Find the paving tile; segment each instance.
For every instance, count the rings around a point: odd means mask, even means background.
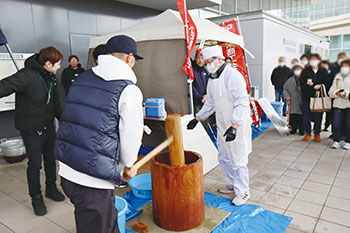
[[[306,233],[304,232],[290,227],[284,232],[287,233]]]
[[[319,193],[328,194],[329,190],[330,192],[331,185],[323,184],[315,182],[308,180],[302,185],[301,189],[315,192]]]
[[[13,233],[13,231],[12,231],[7,227],[0,222],[0,232],[3,233]]]
[[[337,197],[331,196],[330,195],[327,199],[325,206],[326,204],[326,206],[341,210],[350,212],[350,199],[345,199]],[[350,196],[350,193],[348,193],[348,196]]]
[[[331,189],[331,190],[329,195],[332,196],[343,198],[349,200],[350,200],[350,196],[349,194],[350,192],[350,188],[342,188],[333,186]]]
[[[316,226],[314,233],[350,233],[350,228],[333,223],[321,220],[319,220]]]
[[[287,208],[292,201],[292,198],[289,198],[278,194],[270,193],[266,193],[259,202],[260,203],[270,205],[278,208],[285,209]]]
[[[67,231],[63,228],[59,226],[54,223],[50,222],[44,224],[29,231],[27,232],[30,233],[47,233],[45,232],[54,233],[66,233]]]
[[[29,214],[19,219],[13,220],[5,224],[12,230],[17,233],[28,232],[34,229],[43,225],[51,223],[50,222],[50,221],[44,217],[39,217],[35,215],[32,213]]]
[[[284,172],[279,172],[271,170],[264,170],[259,172],[254,176],[254,180],[266,182],[271,183],[273,183],[277,181],[282,173]]]
[[[311,191],[301,189],[298,193],[295,198],[299,200],[301,200],[309,202],[316,204],[323,205],[325,202],[327,195],[327,194],[316,193]]]
[[[269,191],[270,189],[273,185],[273,183],[266,182],[259,180],[258,180],[254,178],[254,179],[251,180],[250,185],[251,188],[265,192]]]
[[[349,188],[350,186],[350,180],[349,178],[345,179],[347,178],[336,178],[334,184],[334,186],[344,188]]]
[[[280,177],[277,181],[277,183],[290,186],[292,187],[299,188],[302,186],[305,181],[304,179],[301,179],[289,176],[284,175]]]
[[[68,213],[56,218],[52,220],[54,222],[61,227],[68,231],[73,231],[71,230],[75,229],[75,219],[73,211],[72,213]]]
[[[290,211],[286,211],[285,214],[285,215],[289,216],[294,218],[293,219],[291,222],[290,227],[301,231],[308,232],[313,232],[313,230],[316,224],[317,220],[318,219],[314,218],[304,215]]]
[[[267,204],[258,204],[261,206],[265,209],[269,211],[274,212],[279,214],[283,214],[285,211],[285,209],[278,208]]]
[[[296,188],[293,187],[280,184],[274,184],[269,191],[271,193],[280,194],[280,195],[292,198],[296,195],[299,190],[300,189]]]
[[[288,211],[291,211],[305,215],[316,218],[318,218],[320,214],[322,209],[322,205],[315,204],[308,202],[303,201],[295,199],[294,199],[291,204],[288,208]]]
[[[324,208],[320,217],[320,219],[335,223],[349,227],[350,227],[350,221],[349,223],[350,216],[350,212],[347,212],[329,207],[324,207]]]
[[[250,191],[251,195],[250,200],[258,202],[265,193],[265,192],[258,190],[250,188]]]
[[[312,172],[308,178],[308,180],[315,181],[313,182],[321,183],[325,184],[332,185],[335,178],[335,177],[326,176],[326,175],[319,174]]]
[[[285,175],[301,179],[305,179],[309,176],[309,172],[307,171],[303,171],[291,169],[287,169],[284,174]]]
[[[349,178],[350,176],[350,172],[345,172],[347,171],[340,170],[337,174],[337,178]]]

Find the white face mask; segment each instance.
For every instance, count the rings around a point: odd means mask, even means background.
[[[317,68],[317,67],[319,63],[319,61],[317,60],[310,60],[310,64],[312,68]]]
[[[216,73],[219,67],[216,66],[217,60],[215,60],[212,62],[207,64],[206,67],[207,71],[211,74],[212,74]]]
[[[279,62],[279,66],[282,67],[286,66],[285,65],[285,62]]]
[[[300,76],[302,71],[303,70],[298,69],[296,70],[294,70],[294,75],[296,76]]]
[[[308,64],[308,60],[301,60],[301,62],[304,66]]]
[[[349,67],[341,67],[340,71],[342,75],[347,75],[349,73],[350,69]]]

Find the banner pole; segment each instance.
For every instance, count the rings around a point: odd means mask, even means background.
[[[242,48],[244,56],[245,64],[246,64],[247,76],[250,86],[251,84],[250,75],[249,71],[249,67],[246,57],[246,53],[244,49]],[[240,23],[239,16],[237,16],[237,21],[236,19],[237,23],[238,31],[241,36],[243,36],[241,31],[241,27]]]

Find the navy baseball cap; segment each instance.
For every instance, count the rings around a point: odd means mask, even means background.
[[[132,53],[134,56],[136,60],[140,60],[144,58],[138,55],[137,54],[137,46],[135,40],[125,35],[119,35],[111,38],[110,38],[106,44],[105,49],[105,53],[123,53],[128,54]]]

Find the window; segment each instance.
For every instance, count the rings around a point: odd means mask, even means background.
[[[262,0],[262,9],[265,10],[270,10],[270,0]]]
[[[250,0],[250,11],[255,11],[260,9],[260,0]]]
[[[315,4],[314,7],[315,10],[323,10],[324,9],[323,6],[324,8],[324,3],[317,3],[319,4]]]
[[[334,16],[334,9],[329,9],[331,10],[325,10],[324,12],[324,16],[325,18],[328,17]]]
[[[235,13],[235,1],[237,0],[223,0],[222,3],[221,8],[222,12],[224,12],[230,14]]]
[[[334,14],[335,16],[339,15],[343,15],[344,13],[344,6],[343,8],[339,8],[335,9]]]
[[[336,35],[338,36],[330,36],[330,47],[331,49],[336,48],[341,48],[341,35]]]
[[[345,4],[345,0],[337,0],[335,3],[335,8],[343,8]]]
[[[346,4],[345,2],[346,6],[350,6],[350,0],[346,0]]]
[[[243,0],[245,1],[239,0],[238,0],[237,5],[237,12],[248,12],[249,10],[249,1]]]
[[[350,7],[346,7],[345,10],[346,11],[343,13],[348,14],[350,13]]]
[[[331,61],[336,61],[337,59],[338,52],[339,54],[341,50],[339,49],[335,50],[330,50],[330,56],[329,57]]]
[[[278,0],[270,0],[270,8],[271,10],[278,9]]]
[[[330,1],[332,2],[327,2],[323,5],[325,5],[325,9],[333,9],[334,7],[334,1]]]
[[[346,34],[348,35],[344,35],[343,40],[343,48],[345,48],[350,49],[350,34]]]

